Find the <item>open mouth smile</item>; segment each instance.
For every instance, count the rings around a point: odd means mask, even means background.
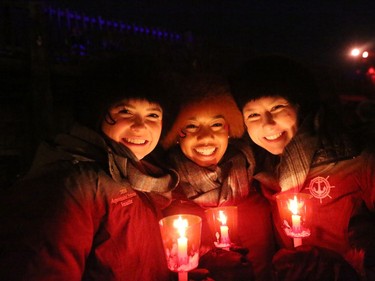
[[[216,149],[215,147],[203,147],[199,148],[195,148],[195,151],[199,154],[206,156],[211,156],[209,155],[215,154],[213,153],[217,150]]]
[[[130,138],[123,138],[124,142],[132,144],[141,145],[148,143],[146,142],[148,141],[144,139]]]
[[[273,135],[264,137],[266,140],[270,140],[270,141],[278,139],[282,134],[283,136],[283,132]]]

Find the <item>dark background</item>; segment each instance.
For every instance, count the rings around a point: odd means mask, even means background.
[[[357,44],[368,44],[371,48],[374,42],[375,20],[375,1],[289,1],[268,0],[263,1],[245,0],[240,1],[232,0],[212,0],[190,1],[185,0],[173,1],[148,0],[138,1],[134,0],[122,1],[105,0],[93,1],[86,0],[72,1],[59,0],[54,2],[62,7],[64,6],[94,14],[120,19],[130,22],[163,27],[181,32],[190,31],[198,38],[202,37],[212,40],[229,48],[240,47],[255,52],[280,52],[303,58],[311,62],[331,63],[340,62],[344,60],[350,48]]]

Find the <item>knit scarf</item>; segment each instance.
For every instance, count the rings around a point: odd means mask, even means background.
[[[280,161],[277,171],[281,191],[285,191],[289,190],[294,192],[298,192],[302,189],[308,173],[311,167],[313,167],[352,158],[358,155],[358,152],[356,148],[345,134],[341,134],[340,136],[328,138],[325,136],[318,136],[316,132],[319,130],[318,113],[315,118],[307,117],[299,129],[296,135],[285,148],[280,160]]]
[[[301,128],[297,134],[285,148],[281,157],[277,172],[280,186],[282,191],[290,190],[294,192],[299,192],[302,188],[310,168],[311,162],[313,158],[314,154],[317,149],[318,145],[318,138],[312,134],[310,130],[301,130]]]
[[[173,170],[165,171],[158,167],[144,160],[138,160],[130,150],[126,147],[109,139],[106,140],[110,147],[109,158],[110,172],[115,181],[119,181],[128,180],[133,189],[145,193],[149,193],[152,195],[154,203],[158,196],[157,202],[160,207],[164,207],[171,202],[171,192],[177,185],[179,181],[179,175]],[[111,153],[112,149],[115,153]]]
[[[98,162],[102,166],[108,166],[108,171],[116,182],[129,182],[134,190],[142,192],[159,194],[166,198],[171,199],[171,190],[177,185],[179,178],[176,172],[172,170],[164,170],[144,160],[138,160],[131,150],[121,144],[116,142],[104,134],[96,132],[88,128],[77,124],[71,129],[70,134],[64,134],[57,136],[54,146],[54,158],[44,156],[44,154],[48,155],[52,153],[42,153],[43,159],[39,160],[37,164],[40,165],[61,159],[80,161],[85,161]]]
[[[209,208],[223,206],[234,205],[248,195],[254,167],[253,155],[249,149],[245,150],[238,150],[233,147],[229,146],[223,158],[218,165],[214,165],[209,167],[202,167],[185,157],[179,148],[172,149],[170,156],[173,163],[180,176],[180,187],[188,199],[193,201],[200,206],[204,208]]]

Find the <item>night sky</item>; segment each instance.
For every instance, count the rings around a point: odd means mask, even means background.
[[[334,63],[344,59],[353,44],[371,44],[375,42],[375,1],[282,1],[272,0],[248,1],[224,0],[219,1],[207,0],[197,0],[193,1],[181,0],[177,1],[173,0],[129,0],[125,1],[103,0],[92,1],[86,0],[71,1],[55,0],[62,7],[68,7],[72,9],[84,10],[89,14],[120,19],[126,22],[154,26],[160,26],[176,32],[192,31],[194,36],[211,40],[223,46],[231,47],[238,46],[258,53],[277,52],[299,57],[311,62]]]

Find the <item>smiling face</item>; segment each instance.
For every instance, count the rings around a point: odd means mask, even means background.
[[[182,132],[186,135],[179,138],[180,147],[185,156],[200,166],[205,167],[218,164],[227,149],[228,143],[228,127],[226,122],[222,115],[221,115],[207,111],[200,111],[198,112],[194,112],[185,119],[183,124]]]
[[[110,138],[130,149],[138,159],[142,159],[155,149],[160,137],[162,128],[162,108],[157,104],[148,102],[147,100],[131,99],[125,99],[110,108],[109,109],[107,115],[101,126],[102,131]]]
[[[293,106],[284,98],[277,96],[275,97],[263,97],[256,100],[249,101],[243,108],[243,115],[245,124],[249,135],[253,142],[275,155],[281,154],[286,146],[291,140],[297,132],[297,109]]]

